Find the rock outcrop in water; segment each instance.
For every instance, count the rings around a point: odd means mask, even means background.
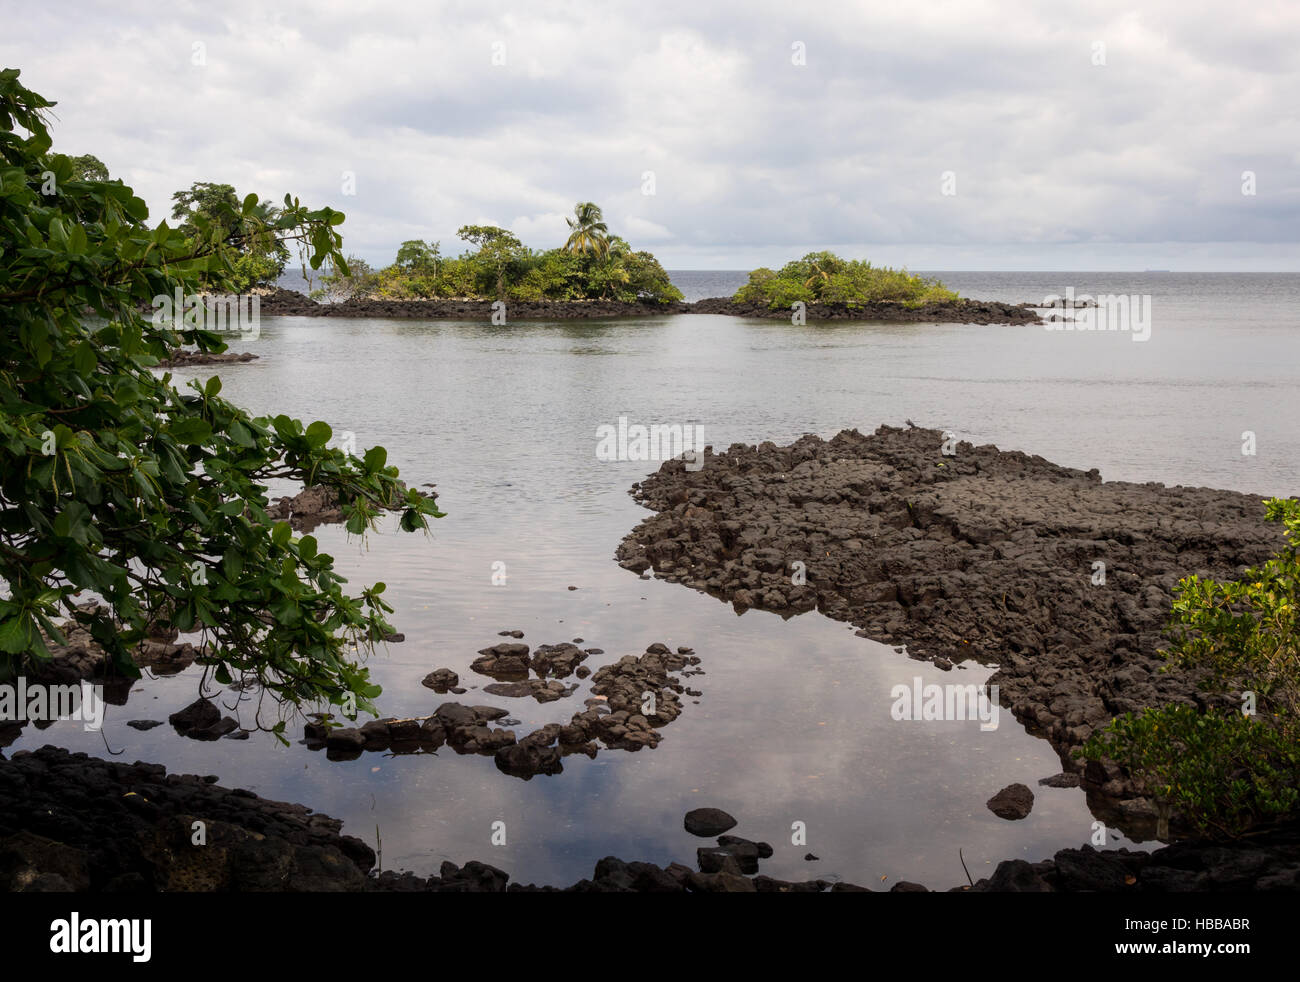
[[[661,729],[682,714],[680,695],[686,688],[672,673],[700,662],[687,648],[674,653],[661,643],[654,643],[640,656],[627,655],[591,674],[591,696],[584,710],[573,714],[567,723],[549,723],[521,737],[512,729],[487,725],[509,715],[505,708],[444,703],[428,717],[374,720],[359,727],[330,727],[322,715],[304,729],[308,748],[326,751],[330,759],[354,759],[363,752],[430,753],[445,745],[457,753],[492,756],[501,772],[524,779],[563,772],[562,758],[578,753],[594,758],[600,749],[633,751],[656,747],[662,740]],[[531,697],[542,703],[567,697],[576,688],[545,677],[548,673],[561,678],[582,670],[580,662],[597,649],[583,651],[570,643],[540,645],[534,652],[523,643],[505,642],[482,650],[474,670],[493,677],[513,680],[484,686],[484,693],[505,698]],[[444,682],[455,673],[430,673]],[[538,672],[539,678],[527,678],[530,671]]]
[[[656,512],[628,535],[616,552],[623,567],[673,579],[746,607],[760,607],[788,615],[815,609],[858,626],[862,635],[906,647],[911,655],[949,664],[971,659],[999,666],[990,681],[1021,723],[1050,740],[1068,771],[1083,768],[1071,754],[1098,727],[1120,713],[1177,701],[1206,704],[1191,673],[1162,673],[1165,628],[1178,578],[1192,574],[1230,579],[1278,551],[1281,532],[1263,521],[1263,499],[1230,491],[1102,481],[1098,473],[1057,466],[1039,457],[949,439],[938,429],[880,427],[872,436],[846,430],[828,441],[809,435],[786,447],[734,445],[723,454],[708,454],[697,472],[671,460],[631,491],[637,500]],[[1093,762],[1082,773],[1095,807],[1120,824],[1146,828],[1155,811],[1118,768]]]
[[[155,367],[162,369],[199,366],[244,363],[255,360],[260,356],[247,352],[240,353],[228,352],[217,353],[186,349],[174,349],[169,358],[159,361]]]
[[[596,300],[570,301],[507,301],[505,310],[506,322],[521,320],[562,320],[659,316],[682,314],[718,314],[736,317],[789,320],[792,313],[789,309],[771,309],[763,303],[738,303],[729,298],[719,297],[690,302],[679,301],[663,303],[649,300],[634,303]],[[294,291],[279,290],[262,297],[260,311],[262,315],[359,318],[411,318],[453,320],[490,321],[494,314],[494,301],[484,300],[438,299],[422,300],[351,299],[337,303],[317,303]],[[805,308],[808,321],[835,320],[901,322],[936,322],[978,324],[1039,323],[1039,315],[1026,306],[1000,302],[963,299],[912,306],[897,302],[879,301],[857,305],[813,303]]]
[[[924,322],[990,325],[995,324],[1039,323],[1041,319],[1033,309],[1010,303],[963,299],[913,305],[889,301],[877,301],[849,306],[842,303],[816,303],[807,305],[804,312],[807,321],[866,321],[919,323]],[[689,313],[726,315],[735,317],[790,320],[793,312],[787,308],[772,309],[764,302],[737,302],[729,298],[710,298],[697,301],[690,305]]]
[[[274,520],[287,520],[293,529],[309,533],[323,524],[335,524],[344,521],[344,514],[336,490],[322,485],[313,485],[294,495],[280,497],[267,508],[268,517]],[[405,509],[406,484],[400,480],[393,502],[387,507],[391,512]],[[425,497],[436,498],[432,492],[421,492]]]
[[[407,318],[482,321],[490,321],[494,314],[494,301],[457,299],[401,300],[355,298],[335,303],[318,303],[294,291],[278,290],[262,298],[260,308],[261,315],[360,318]],[[511,301],[506,302],[505,314],[507,323],[514,320],[566,320],[596,318],[653,316],[688,312],[689,305],[679,302],[646,301],[634,303],[594,300],[570,301]]]

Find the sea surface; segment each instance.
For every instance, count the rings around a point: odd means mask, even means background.
[[[721,807],[740,819],[734,833],[775,845],[762,871],[782,878],[839,878],[885,888],[900,878],[943,889],[966,881],[957,850],[977,879],[1006,858],[1042,859],[1095,835],[1083,792],[1036,784],[1061,769],[1054,752],[1003,712],[996,731],[972,722],[897,722],[890,712],[896,685],[983,681],[990,668],[943,673],[812,612],[790,619],[755,610],[741,615],[713,597],[623,570],[612,559],[620,539],[647,514],[627,494],[658,462],[598,459],[599,426],[693,424],[714,447],[913,422],[1102,473],[1104,479],[1214,486],[1280,496],[1300,493],[1299,274],[935,273],[966,296],[1020,302],[1066,292],[1150,296],[1151,338],[1137,343],[1130,332],[1052,332],[1041,326],[833,323],[804,325],[700,315],[567,323],[263,318],[259,339],[240,345],[261,358],[221,369],[224,396],[255,411],[326,420],[363,448],[382,443],[408,483],[436,482],[444,517],[426,535],[398,533],[391,521],[363,542],[331,527],[315,533],[356,586],[382,579],[404,642],[379,647],[368,659],[384,716],[425,715],[446,699],[507,707],[522,733],[580,711],[589,687],[549,705],[482,695],[438,696],[419,683],[434,668],[451,667],[468,687],[486,684],[469,663],[505,629],[522,629],[529,644],[579,639],[606,652],[587,661],[593,669],[655,642],[693,647],[706,674],[683,680],[697,690],[656,749],[566,758],[563,773],[524,781],[501,773],[488,756],[374,754],[336,763],[300,744],[300,721],[287,748],[258,731],[245,741],[192,742],[163,727],[139,733],[126,720],[163,718],[196,698],[199,672],[143,680],[97,735],[70,721],[25,733],[11,750],[51,743],[200,774],[343,818],[346,831],[382,848],[382,866],[433,874],[443,860],[491,862],[522,882],[566,884],[588,876],[601,856],[693,864],[698,840],[683,831],[682,815],[695,806]],[[1023,822],[1001,821],[984,806],[988,797],[1014,781],[1035,788],[1035,808]],[[672,272],[688,299],[728,294],[745,280],[743,272]],[[257,703],[225,691],[226,710],[251,726]],[[181,382],[212,373],[198,367],[174,373]],[[505,844],[492,843],[497,822],[505,822]]]

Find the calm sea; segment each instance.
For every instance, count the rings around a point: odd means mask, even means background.
[[[331,528],[317,534],[356,585],[383,579],[405,642],[378,651],[369,659],[385,715],[427,714],[444,699],[419,685],[425,673],[447,666],[480,687],[469,662],[504,629],[523,629],[530,644],[580,638],[607,653],[588,662],[593,668],[658,641],[694,647],[707,674],[686,681],[700,690],[655,750],[567,758],[563,774],[523,781],[499,773],[489,757],[368,755],[343,763],[256,732],[249,741],[190,742],[161,727],[142,733],[123,725],[128,719],[160,718],[195,699],[197,674],[141,682],[125,708],[112,709],[103,738],[66,723],[26,734],[15,748],[54,742],[96,754],[155,761],[344,818],[348,832],[383,845],[384,866],[432,873],[442,860],[486,860],[525,882],[568,883],[587,875],[601,856],[692,863],[697,841],[681,828],[684,811],[703,805],[725,808],[741,820],[734,833],[774,843],[763,871],[779,877],[838,877],[885,886],[902,877],[942,888],[964,882],[958,847],[977,879],[1004,858],[1039,859],[1090,840],[1092,819],[1081,791],[1037,787],[1060,768],[1051,749],[1003,712],[998,730],[982,733],[974,723],[924,724],[892,721],[890,689],[913,680],[978,682],[990,673],[977,669],[944,675],[813,613],[788,620],[761,611],[738,615],[714,598],[619,569],[611,557],[622,536],[646,514],[626,494],[656,463],[596,459],[596,428],[617,423],[695,423],[716,447],[912,421],[1126,480],[1205,485],[1284,495],[1300,493],[1297,369],[1300,364],[1300,275],[1079,273],[940,273],[965,295],[1021,302],[1067,291],[1151,296],[1151,335],[1142,343],[1125,333],[1064,333],[1033,326],[834,324],[805,326],[698,315],[582,323],[488,323],[266,318],[251,349],[261,360],[223,369],[223,395],[256,411],[325,419],[366,446],[382,443],[409,482],[436,482],[446,516],[428,537],[385,530],[362,544]],[[586,685],[573,697],[545,705],[468,693],[462,700],[507,706],[524,731],[580,710]],[[1000,821],[984,807],[991,794],[1017,780],[1036,789],[1034,812],[1022,822]],[[745,278],[732,272],[672,273],[688,298],[728,294]],[[493,822],[506,822],[506,845],[491,845]],[[790,841],[797,821],[807,828],[806,846]],[[1257,452],[1241,453],[1249,431]]]

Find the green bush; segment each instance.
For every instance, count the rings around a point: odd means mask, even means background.
[[[585,295],[581,282],[582,270],[578,255],[559,249],[554,249],[530,256],[529,268],[512,293],[513,298],[530,301],[582,299]]]
[[[378,276],[365,261],[358,257],[349,255],[346,260],[346,270],[337,266],[331,266],[330,270],[321,277],[321,287],[312,291],[311,296],[318,299],[327,298],[333,301],[339,301],[355,298],[365,298],[371,296],[377,290]]]
[[[772,309],[789,308],[794,302],[841,304],[851,307],[863,304],[886,301],[913,306],[934,302],[958,300],[958,295],[935,280],[857,260],[846,260],[828,251],[808,253],[804,258],[787,263],[778,273],[766,267],[750,272],[748,282],[733,296],[735,301],[764,303]]]
[[[1126,769],[1138,787],[1164,809],[1203,833],[1234,836],[1257,824],[1294,816],[1298,810],[1297,788],[1300,784],[1300,637],[1296,615],[1300,604],[1300,500],[1270,499],[1266,504],[1266,520],[1283,523],[1286,543],[1277,555],[1262,566],[1248,570],[1241,580],[1222,583],[1194,576],[1183,578],[1176,589],[1170,625],[1172,645],[1166,652],[1167,667],[1202,671],[1205,691],[1237,700],[1233,708],[1208,708],[1203,712],[1189,706],[1172,705],[1121,716],[1093,735],[1081,752],[1089,760],[1111,759]]]
[[[1178,704],[1122,715],[1090,740],[1083,753],[1091,759],[1108,757],[1125,767],[1166,816],[1177,816],[1201,833],[1224,836],[1235,836],[1257,824],[1282,819],[1295,813],[1299,802],[1300,757],[1294,725],[1279,725],[1279,721],[1220,711],[1201,712],[1189,705]]]
[[[607,234],[599,209],[587,202],[576,209],[578,218],[569,221],[574,231],[566,246],[536,253],[524,247],[511,232],[492,226],[465,226],[457,234],[476,248],[455,258],[442,258],[438,242],[404,241],[393,263],[364,282],[373,296],[390,299],[448,298],[495,299],[500,296],[521,301],[605,299],[632,302],[639,300],[672,301],[683,299],[656,258],[647,251],[634,252],[623,238]]]

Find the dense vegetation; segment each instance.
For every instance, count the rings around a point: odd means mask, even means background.
[[[568,219],[571,233],[564,246],[540,252],[528,249],[510,231],[493,226],[463,226],[456,235],[474,248],[454,258],[442,256],[440,242],[407,241],[401,245],[393,263],[377,271],[354,257],[348,257],[347,270],[334,270],[322,278],[323,286],[314,295],[338,300],[354,297],[393,299],[419,299],[442,298],[518,300],[522,301],[561,300],[673,301],[683,299],[655,257],[647,251],[633,251],[624,238],[609,234],[599,208],[590,202],[576,205],[574,218]]]
[[[1235,836],[1255,825],[1297,815],[1300,810],[1300,620],[1300,499],[1267,501],[1266,518],[1284,524],[1287,543],[1275,558],[1236,581],[1221,583],[1193,576],[1182,580],[1177,588],[1171,623],[1173,643],[1166,653],[1167,666],[1205,670],[1206,691],[1230,698],[1228,707],[1200,709],[1178,704],[1123,715],[1095,734],[1082,751],[1088,759],[1109,758],[1127,769],[1156,802],[1166,820],[1177,815],[1200,832]]]
[[[0,678],[11,679],[50,659],[46,639],[63,640],[56,618],[71,616],[84,623],[125,675],[138,675],[130,652],[150,625],[202,634],[212,649],[202,660],[218,682],[253,678],[283,704],[318,700],[370,710],[377,692],[348,643],[368,646],[391,632],[380,583],[353,596],[315,540],[267,517],[267,479],[286,478],[336,491],[352,533],[365,532],[384,507],[400,507],[402,529],[421,529],[439,512],[431,499],[403,489],[381,446],[355,456],[329,447],[332,429],[324,422],[303,423],[285,416],[257,417],[221,398],[220,378],[192,382],[184,392],[151,368],[183,342],[211,352],[225,347],[218,335],[172,323],[154,324],[146,311],[157,297],[233,288],[241,255],[272,255],[291,242],[308,248],[313,269],[330,260],[345,270],[337,227],[345,216],[330,209],[311,210],[287,194],[282,207],[268,209],[252,194],[240,202],[211,185],[184,206],[184,228],[148,227],[146,204],[120,181],[102,180],[72,158],[53,152],[45,117],[51,103],[20,84],[18,70],[0,71],[0,582]],[[90,615],[76,605],[97,596],[108,606]]]
[[[242,200],[231,185],[196,181],[189,189],[174,192],[171,219],[186,237],[194,238],[197,231],[196,219],[201,216],[208,222],[224,226],[228,236],[218,247],[228,253],[231,269],[222,273],[221,286],[231,292],[243,293],[253,288],[271,286],[282,274],[291,256],[286,243],[277,239],[265,239],[254,234],[259,225],[270,223],[280,211],[270,200],[259,200],[248,219],[243,216]],[[93,154],[70,157],[72,179],[79,181],[105,183],[111,180],[107,166]],[[200,282],[206,292],[213,292],[217,284],[205,273],[200,273]],[[301,251],[299,257],[305,265],[306,257]]]
[[[870,262],[844,259],[829,252],[808,253],[801,259],[789,262],[778,271],[763,267],[749,273],[749,280],[733,297],[734,301],[764,303],[773,309],[788,308],[796,302],[838,304],[853,306],[880,301],[897,302],[912,306],[958,299],[958,295],[935,280],[886,267],[875,267]]]
[[[214,292],[219,289],[242,294],[252,288],[272,285],[282,274],[290,258],[289,248],[282,239],[257,236],[256,230],[273,222],[282,210],[267,200],[256,200],[250,209],[245,210],[232,185],[196,181],[189,190],[174,192],[172,219],[187,238],[195,239],[199,231],[199,219],[224,231],[218,248],[227,253],[229,268],[220,270],[220,284],[212,277],[202,276],[203,287]]]

